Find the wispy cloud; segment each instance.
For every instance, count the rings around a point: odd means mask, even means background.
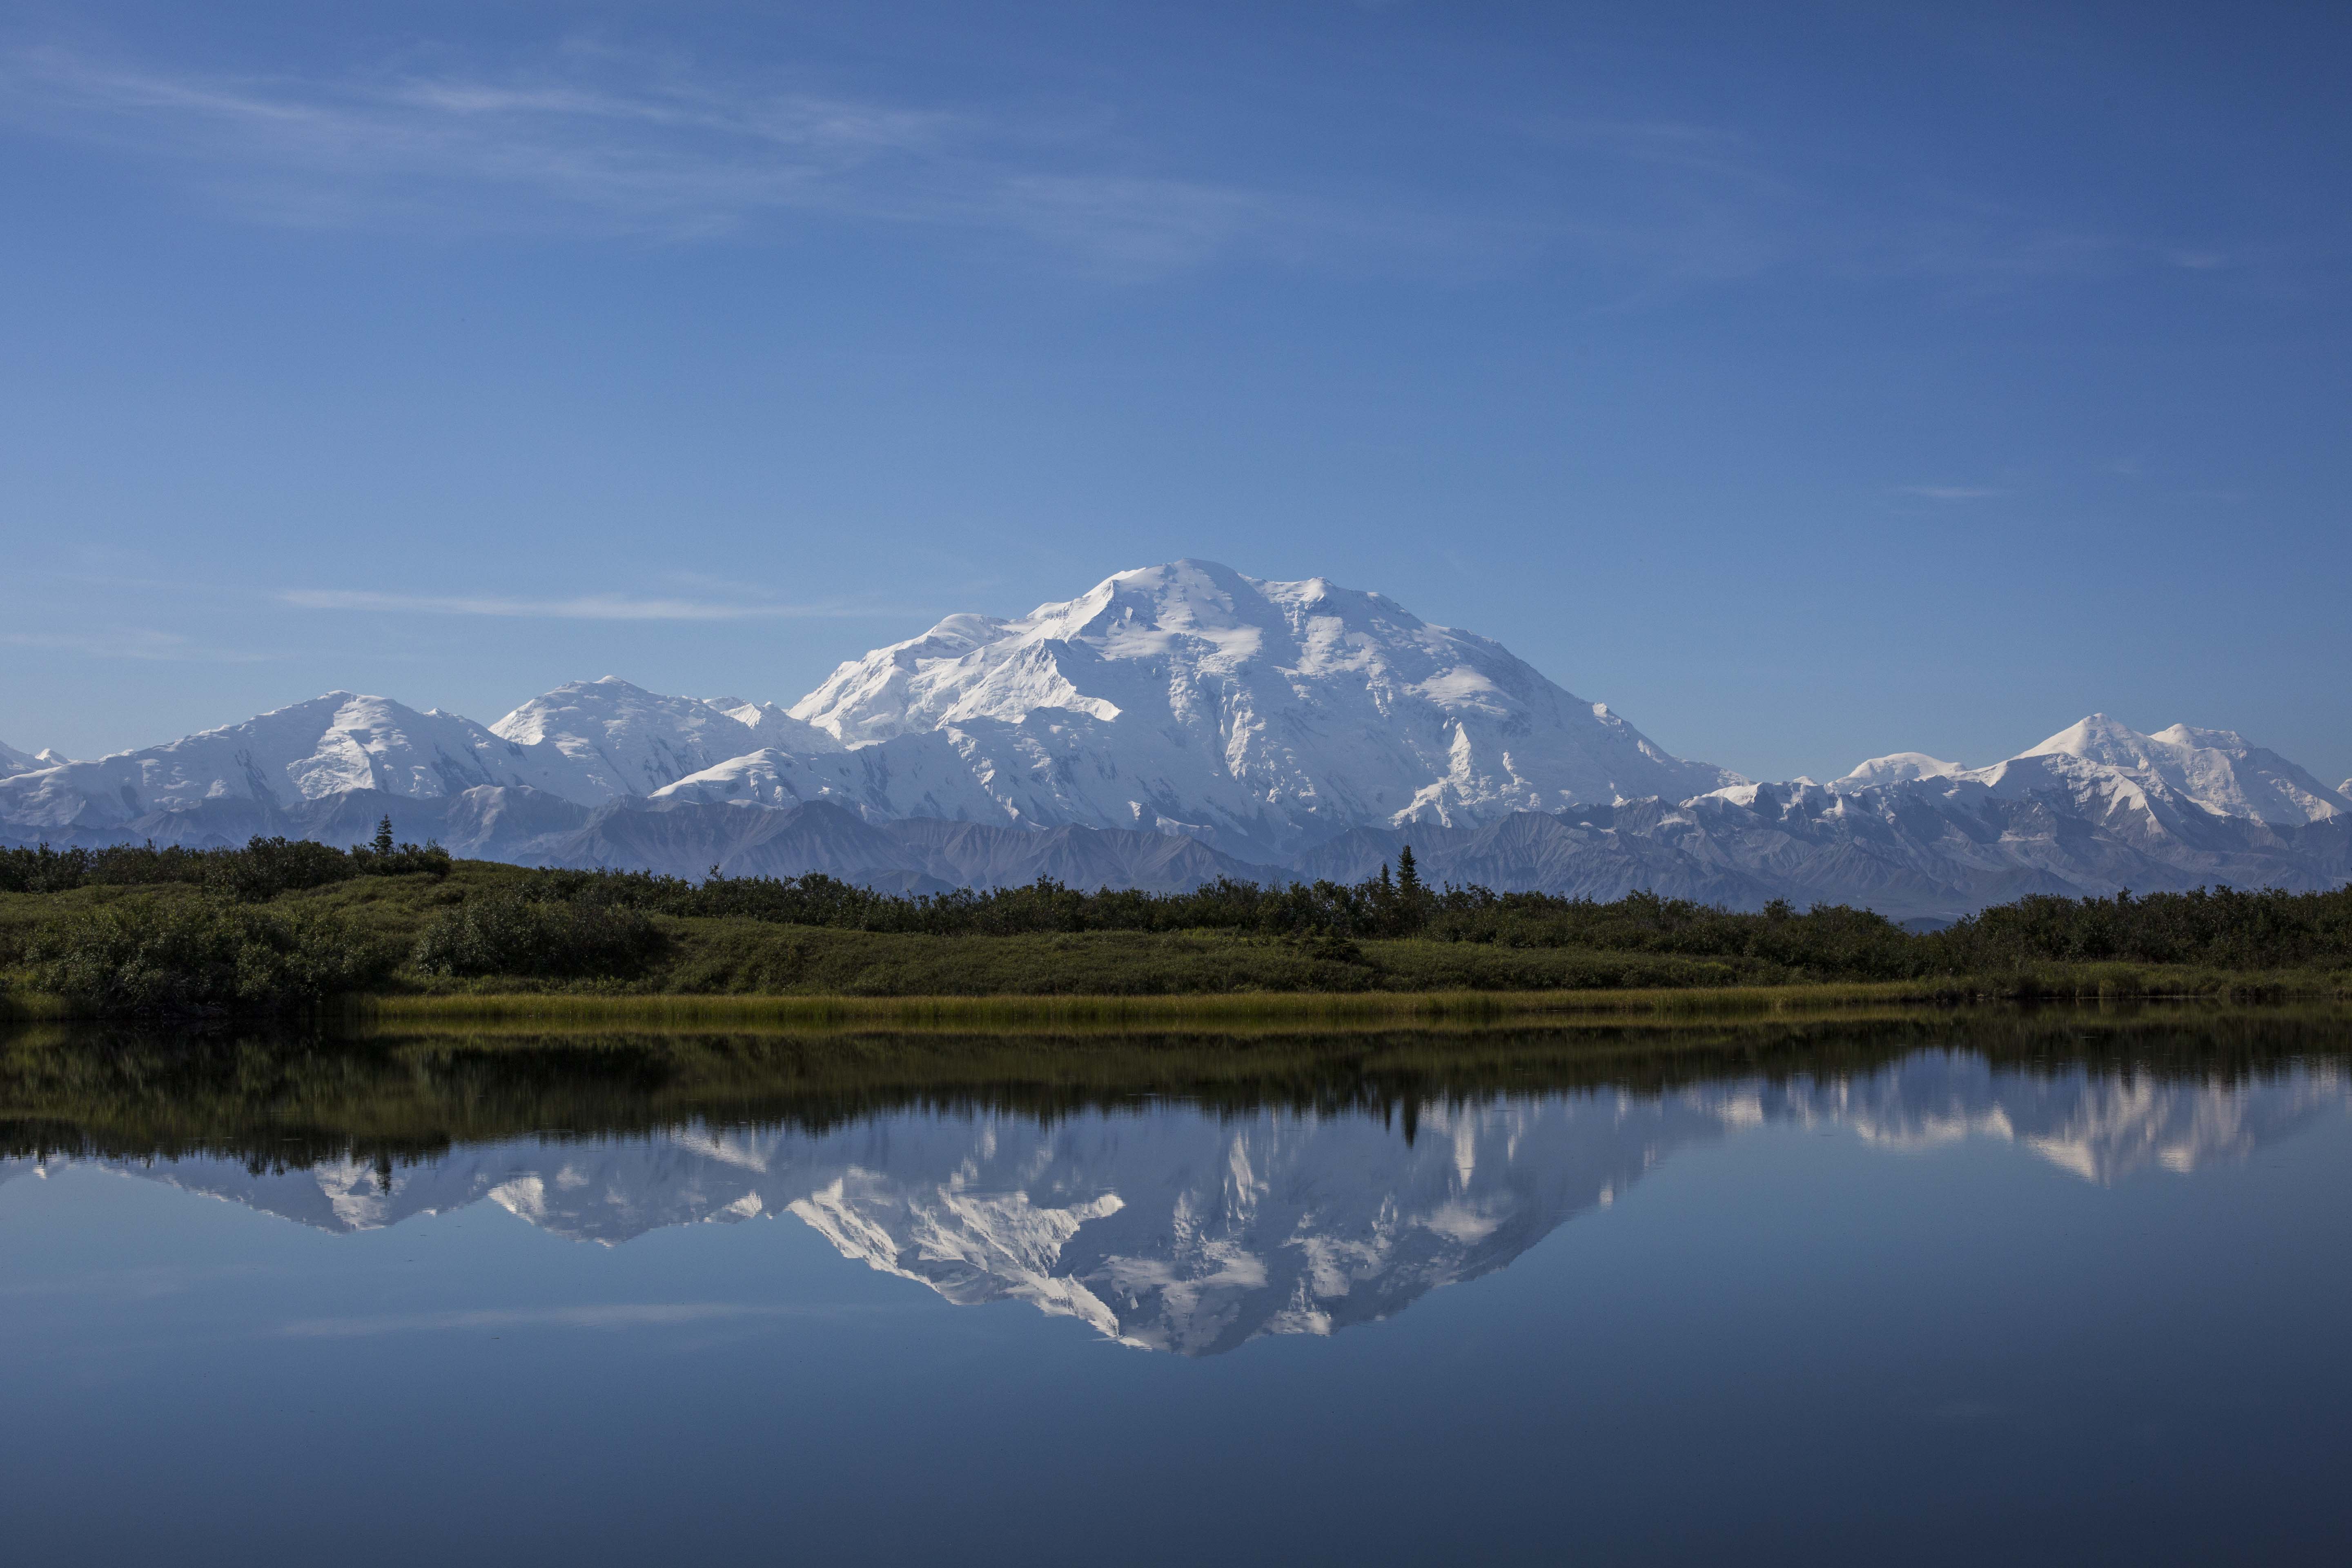
[[[1908,485],[1897,488],[1897,493],[1937,501],[1955,502],[1991,498],[2006,494],[2004,490],[1995,488],[1946,485]]]
[[[2151,261],[2194,268],[2204,263],[1990,203],[1898,190],[1824,192],[1737,129],[1671,121],[1521,120],[1500,114],[1485,128],[1477,181],[1341,180],[1234,166],[1145,135],[1122,115],[1045,112],[1014,102],[910,103],[805,88],[784,78],[574,43],[499,69],[472,61],[315,74],[197,74],[39,47],[0,56],[0,116],[47,132],[97,141],[184,168],[200,187],[262,219],[293,225],[571,231],[689,241],[766,231],[781,222],[851,221],[1018,237],[1109,277],[1145,278],[1233,257],[1292,266],[1487,275],[1552,256],[1627,275],[1633,297],[1792,267],[1856,276],[1905,275],[1964,291]]]
[[[281,1335],[303,1338],[356,1338],[397,1333],[528,1328],[561,1328],[608,1330],[692,1324],[728,1320],[783,1316],[793,1310],[776,1306],[720,1302],[696,1303],[621,1303],[541,1309],[484,1310],[299,1320],[280,1326]]]
[[[489,595],[436,596],[347,590],[307,589],[279,594],[281,603],[307,609],[400,612],[476,616],[620,621],[719,621],[761,618],[824,618],[853,616],[866,613],[836,607],[598,595],[555,599],[540,599]]]
[[[984,110],[922,107],[783,89],[576,47],[523,72],[208,77],[98,61],[55,47],[22,51],[0,60],[0,94],[16,121],[188,164],[214,192],[274,221],[309,225],[413,224],[424,216],[489,228],[565,226],[686,239],[731,233],[771,215],[819,216],[1014,232],[1108,266],[1155,269],[1187,264],[1237,244],[1275,241],[1303,226],[1349,223],[1347,213],[1212,181],[1108,167],[1084,138]]]
[[[182,635],[149,628],[121,628],[89,633],[0,632],[0,645],[75,653],[96,658],[162,662],[248,663],[266,661],[270,655],[198,643]]]

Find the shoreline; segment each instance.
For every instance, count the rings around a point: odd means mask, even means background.
[[[559,1023],[688,1027],[715,1026],[939,1027],[1034,1025],[1103,1026],[1175,1025],[1484,1025],[1577,1018],[1755,1018],[1906,1007],[2031,1003],[2339,1000],[2347,987],[2329,975],[2242,976],[2080,973],[2003,981],[1953,979],[1738,986],[1507,991],[1496,990],[860,996],[781,994],[646,994],[518,992],[374,995],[348,999],[342,1016],[360,1025]]]
[[[1174,1026],[1202,1027],[1482,1026],[1575,1019],[1736,1019],[1851,1013],[1873,1009],[2010,1005],[2332,1002],[2352,1000],[2352,973],[2314,971],[2225,971],[2113,963],[2044,966],[2005,976],[1948,976],[1899,981],[1549,989],[1482,989],[862,994],[786,992],[648,992],[562,988],[416,990],[345,994],[310,1012],[97,1016],[76,1011],[60,996],[20,989],[0,992],[0,1026],[94,1023],[158,1027],[305,1021],[333,1027],[525,1025],[662,1028],[997,1027],[1036,1026],[1110,1028]]]

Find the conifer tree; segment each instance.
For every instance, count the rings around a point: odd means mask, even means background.
[[[1419,876],[1412,851],[1408,844],[1401,848],[1398,862],[1397,887],[1397,925],[1401,934],[1411,935],[1421,928],[1427,911],[1427,894]]]
[[[394,829],[388,813],[380,821],[373,844],[373,852],[380,857],[389,857],[394,849]]]

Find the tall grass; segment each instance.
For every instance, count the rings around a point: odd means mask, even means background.
[[[1177,1026],[1241,1028],[1305,1025],[1329,1027],[1493,1023],[1579,1017],[1743,1018],[1999,1001],[2176,998],[2255,1001],[2352,994],[2346,976],[2239,973],[2126,965],[2050,966],[1994,979],[1943,978],[1917,981],[1601,990],[1263,993],[1120,995],[871,996],[611,994],[547,992],[374,996],[352,999],[343,1016],[355,1023],[643,1027],[662,1029],[889,1027],[902,1029],[1049,1027],[1106,1029]]]

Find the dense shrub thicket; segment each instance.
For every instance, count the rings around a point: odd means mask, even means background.
[[[2222,969],[2344,967],[2352,964],[2352,886],[2324,893],[2209,889],[2136,897],[2126,891],[2111,899],[2033,897],[1989,909],[1921,942],[1941,954],[1940,963],[1954,973],[1995,973],[2033,962],[2120,961],[2200,965]]]
[[[387,819],[373,845],[341,850],[313,841],[256,837],[241,848],[194,849],[153,844],[57,850],[44,845],[31,848],[0,848],[0,891],[42,893],[65,891],[87,886],[194,885],[244,901],[262,902],[282,892],[319,887],[362,876],[425,874],[446,879],[454,864],[448,851],[438,845],[393,844]]]
[[[582,902],[537,900],[510,893],[473,899],[439,915],[426,927],[415,951],[414,963],[425,973],[461,976],[507,975],[545,978],[635,978],[659,956],[667,944],[661,931],[646,915],[634,909]]]
[[[313,1006],[328,995],[358,991],[383,979],[398,955],[373,948],[331,914],[299,910],[282,914],[216,899],[119,902],[50,922],[35,934],[29,952],[38,984],[89,1013],[103,1016],[289,1011]]]
[[[1761,933],[1839,931],[1844,942],[1903,938],[1900,929],[1868,912],[1827,906],[1801,915],[1783,902],[1748,915],[1641,892],[1609,905],[1539,893],[1496,893],[1482,887],[1432,889],[1421,881],[1407,852],[1395,877],[1386,868],[1360,883],[1262,884],[1220,879],[1191,892],[1083,891],[1046,879],[1016,888],[912,896],[875,891],[818,873],[794,878],[725,878],[714,872],[700,883],[643,872],[545,870],[529,874],[531,897],[633,908],[679,917],[731,918],[908,934],[999,935],[1117,931],[1227,931],[1272,936],[1357,938],[1420,937],[1522,946],[1592,946],[1714,954]]]
[[[2221,889],[2099,899],[2031,898],[1969,916],[1944,931],[1914,935],[1872,911],[1823,904],[1801,912],[1780,900],[1744,913],[1640,891],[1609,903],[1537,893],[1497,893],[1481,887],[1433,889],[1384,873],[1360,883],[1267,886],[1222,879],[1191,892],[1082,891],[1048,881],[1011,889],[916,897],[878,892],[817,873],[794,879],[711,877],[699,883],[640,872],[541,871],[530,875],[530,896],[685,917],[731,918],[877,931],[948,935],[1212,931],[1324,941],[1409,936],[1435,941],[1758,960],[1828,977],[1858,979],[2001,973],[2030,963],[2117,961],[2246,969],[2352,966],[2352,887],[2319,894]]]
[[[2214,891],[2075,900],[2039,897],[1989,910],[1935,934],[1915,935],[1867,910],[1779,902],[1745,913],[1640,892],[1612,902],[1422,883],[1409,856],[1360,883],[1262,885],[1222,879],[1190,892],[1083,891],[1046,880],[1017,888],[915,897],[878,892],[828,877],[681,879],[638,872],[496,868],[352,907],[364,930],[276,896],[368,876],[451,870],[440,847],[394,846],[386,822],[373,845],[344,850],[275,837],[234,849],[0,850],[0,890],[55,891],[89,885],[191,884],[202,893],[121,900],[40,925],[23,952],[39,985],[97,1013],[284,1009],[380,984],[404,960],[424,976],[630,981],[686,989],[881,984],[856,966],[885,962],[877,946],[719,927],[667,928],[662,917],[754,922],[902,937],[1027,938],[1125,932],[1078,945],[1055,985],[1193,986],[1204,964],[1233,985],[1500,987],[1895,980],[2021,975],[2037,964],[2119,962],[2229,970],[2352,969],[2352,888],[2324,893]],[[936,989],[1022,988],[1024,942],[982,949],[898,943],[887,957]],[[1360,943],[1396,937],[1441,945],[1370,950]]]

